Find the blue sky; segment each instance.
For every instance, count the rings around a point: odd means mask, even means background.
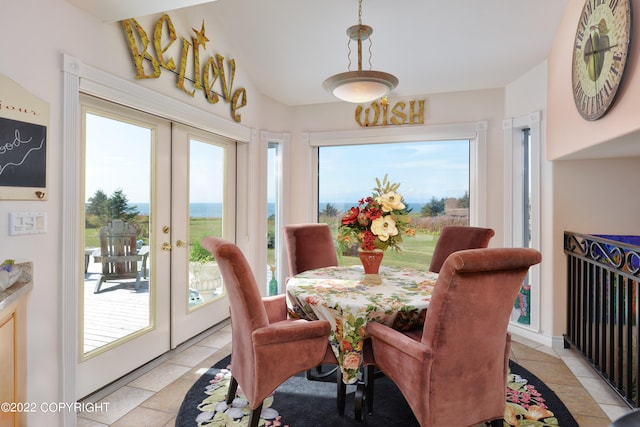
[[[149,128],[143,127],[89,114],[87,118],[87,169],[85,185],[85,199],[91,198],[99,188],[109,196],[121,188],[130,203],[140,202],[147,203],[150,198],[150,181],[151,171],[150,167],[152,134]],[[196,141],[190,145],[191,167],[192,173],[197,174],[197,179],[192,179],[190,185],[190,199],[194,202],[218,202],[222,200],[223,168],[222,149],[217,146]]]
[[[319,190],[321,206],[324,202],[347,203],[354,203],[364,196],[369,195],[376,184],[375,178],[382,179],[387,173],[389,181],[400,183],[399,191],[407,202],[426,202],[432,198],[461,197],[469,188],[469,141],[442,141],[432,142],[380,144],[361,146],[321,147],[319,156],[320,160],[319,173],[320,177]]]
[[[143,201],[148,201],[150,193],[150,175],[151,133],[150,129],[125,123],[119,121],[88,114],[86,127],[87,131],[85,194],[85,200],[91,197],[100,189],[110,196],[118,189],[122,189],[130,202]]]
[[[361,198],[372,193],[376,177],[382,179],[387,173],[390,181],[401,183],[399,191],[408,202],[428,202],[431,198],[462,197],[469,187],[469,144],[467,140],[453,141],[420,142],[329,147],[320,147],[320,180],[319,184],[320,206],[327,202],[354,204]],[[97,189],[102,189],[108,196],[121,187],[130,202],[148,202],[150,190],[151,131],[147,128],[91,115],[87,115],[87,138],[90,143],[87,148],[86,198],[92,197]],[[191,201],[196,202],[220,202],[223,188],[210,183],[222,183],[222,162],[218,161],[212,166],[214,147],[203,144],[195,144],[192,150],[193,167],[206,177],[191,180]],[[206,152],[199,151],[198,146],[205,148]]]

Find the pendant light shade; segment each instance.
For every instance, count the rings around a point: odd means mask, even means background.
[[[388,73],[370,70],[358,70],[337,74],[325,80],[324,85],[325,89],[329,91],[335,96],[343,101],[357,103],[366,103],[385,96],[395,88],[398,83],[398,79],[394,76]]]
[[[391,74],[382,71],[366,70],[362,70],[362,42],[370,38],[373,31],[372,27],[362,24],[362,0],[359,0],[359,24],[352,26],[347,29],[347,34],[351,40],[357,41],[358,51],[358,70],[341,73],[332,76],[324,81],[323,87],[335,96],[343,101],[355,103],[366,103],[385,96],[389,94],[398,84],[398,79]]]

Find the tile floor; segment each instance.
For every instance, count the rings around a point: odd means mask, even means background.
[[[197,341],[180,349],[132,375],[130,379],[121,381],[113,387],[93,396],[90,401],[108,402],[108,411],[79,413],[77,426],[85,427],[173,426],[183,397],[200,375],[231,351],[231,332],[229,324],[223,324]],[[544,381],[563,401],[581,427],[606,427],[615,419],[629,411],[628,406],[606,385],[586,362],[575,351],[564,349],[554,349],[514,336],[511,358]]]

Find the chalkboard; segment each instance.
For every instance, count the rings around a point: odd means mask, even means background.
[[[11,187],[23,187],[46,188],[46,155],[47,143],[46,139],[47,131],[46,126],[9,119],[0,117],[0,186]]]

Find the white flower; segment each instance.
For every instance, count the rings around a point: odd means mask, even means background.
[[[405,206],[402,202],[402,196],[394,191],[389,192],[384,194],[380,196],[376,197],[376,201],[381,205],[384,212],[390,212],[393,210],[400,210],[405,208]]]
[[[380,241],[387,241],[390,236],[396,236],[398,232],[395,221],[390,215],[378,218],[372,221],[371,228],[372,233],[376,235]]]

